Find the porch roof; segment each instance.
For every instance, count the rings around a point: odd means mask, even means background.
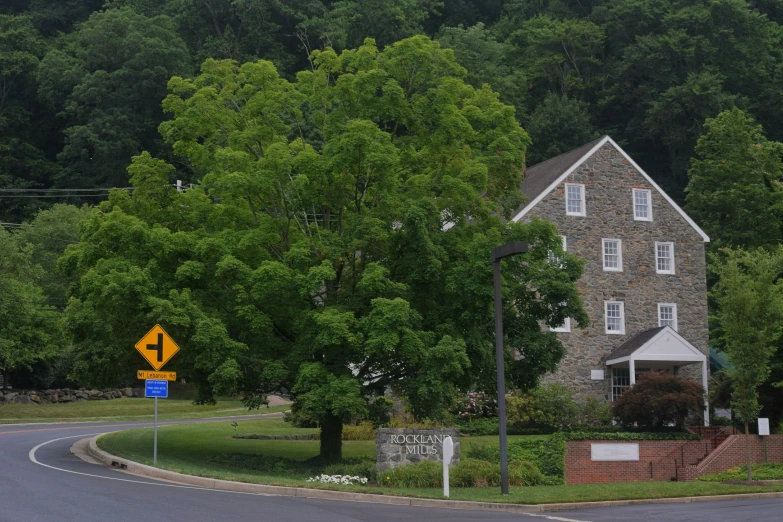
[[[640,332],[633,336],[618,347],[607,357],[606,365],[610,366],[631,360],[648,361],[661,361],[687,363],[706,362],[706,356],[669,326],[663,326]]]

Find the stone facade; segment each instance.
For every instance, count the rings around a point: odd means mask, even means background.
[[[430,429],[408,428],[378,428],[376,432],[376,467],[378,471],[382,471],[413,463],[429,460],[438,462],[442,462],[442,441],[445,436],[451,436],[453,443],[454,452],[451,464],[459,462],[460,453],[459,430],[452,428],[436,428]]]
[[[606,143],[523,215],[520,221],[528,221],[536,217],[555,223],[560,234],[566,236],[567,251],[585,260],[584,274],[577,284],[591,323],[584,330],[572,322],[570,332],[557,334],[568,350],[557,371],[545,380],[560,382],[573,389],[579,397],[611,400],[611,370],[605,366],[607,355],[635,334],[658,326],[658,303],[676,303],[677,309],[678,333],[708,357],[707,297],[704,238],[610,142]],[[604,301],[620,301],[624,303],[625,335],[605,333]],[[565,183],[584,184],[586,216],[575,216],[566,214]],[[622,272],[603,271],[603,238],[622,240]],[[670,275],[656,273],[655,242],[674,242],[674,273]],[[652,221],[634,220],[633,188],[651,189]],[[604,370],[604,380],[591,380],[591,370]],[[695,372],[700,376],[700,364],[689,366],[685,373]]]

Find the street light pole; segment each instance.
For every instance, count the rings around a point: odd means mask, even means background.
[[[494,299],[496,342],[496,350],[498,405],[500,450],[501,495],[508,495],[509,491],[506,416],[505,389],[505,377],[502,308],[501,279],[501,259],[529,251],[527,242],[517,241],[492,249],[492,256],[494,275]]]

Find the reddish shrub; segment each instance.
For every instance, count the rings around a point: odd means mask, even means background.
[[[704,408],[704,388],[695,382],[660,372],[650,372],[641,376],[636,384],[624,393],[622,397],[614,402],[613,413],[624,427],[630,427],[635,426],[653,431],[657,431],[670,426],[683,427],[690,411],[702,412]]]

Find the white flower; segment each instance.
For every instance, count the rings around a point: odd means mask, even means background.
[[[347,485],[353,485],[356,483],[363,484],[367,484],[368,479],[364,477],[344,475],[330,475],[322,474],[318,476],[309,478],[305,481],[310,482],[329,483]]]

